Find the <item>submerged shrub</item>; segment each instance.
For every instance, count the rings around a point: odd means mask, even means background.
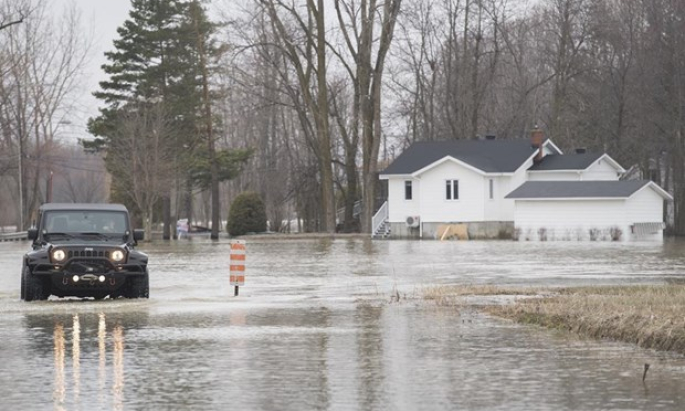
[[[267,221],[264,203],[259,195],[254,192],[246,192],[237,196],[233,202],[229,214],[227,224],[227,231],[232,236],[238,236],[253,232],[257,233],[266,231],[267,225]]]
[[[599,238],[601,234],[601,230],[600,230],[596,228],[592,228],[589,230],[590,240],[591,241],[597,241]]]
[[[612,241],[620,241],[622,236],[622,230],[618,227],[615,226],[610,228],[610,234]]]
[[[543,227],[538,229],[538,233],[539,241],[547,241],[547,229]]]

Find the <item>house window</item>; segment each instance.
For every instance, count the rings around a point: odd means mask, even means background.
[[[412,200],[412,181],[405,181],[405,200]]]
[[[489,199],[494,199],[494,181],[493,179],[489,179]]]
[[[459,181],[457,180],[447,180],[446,183],[446,199],[449,200],[458,200],[459,198]]]

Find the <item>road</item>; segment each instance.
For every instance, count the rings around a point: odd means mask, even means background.
[[[142,247],[151,257],[151,298],[147,300],[54,300],[29,304],[18,301],[21,258],[27,243],[0,243],[0,390],[4,409],[108,410],[178,409],[311,410],[392,410],[567,410],[588,409],[683,410],[682,382],[685,378],[685,361],[680,356],[638,349],[630,345],[583,340],[566,333],[529,328],[485,316],[473,310],[436,307],[420,298],[422,288],[442,284],[574,285],[608,283],[657,283],[683,281],[685,242],[668,242],[662,245],[549,243],[334,240],[248,240],[246,282],[237,298],[228,282],[228,241],[199,240],[147,244]],[[652,364],[646,384],[641,381],[644,363]]]

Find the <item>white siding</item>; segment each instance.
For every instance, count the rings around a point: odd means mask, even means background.
[[[514,216],[515,204],[513,200],[503,198],[526,181],[527,170],[532,164],[532,159],[529,163],[525,164],[511,176],[502,176],[494,177],[495,185],[495,200],[489,200],[489,184],[487,180],[492,177],[485,177],[485,210],[484,221],[497,221],[501,222],[506,221],[514,221]]]
[[[529,171],[528,174],[528,181],[576,181],[580,180],[580,173],[576,171]]]
[[[663,222],[663,206],[664,202],[663,198],[652,189],[648,187],[636,193],[627,200],[628,207],[627,208],[627,221],[629,224],[646,222]]]
[[[492,176],[494,177],[486,177],[483,179],[484,189],[484,215],[485,221],[500,221],[499,216],[504,212],[503,199],[504,186],[508,186],[508,182],[509,178]],[[493,180],[493,191],[494,197],[490,200],[490,180]]]
[[[586,170],[583,171],[581,177],[582,180],[618,180],[619,176],[618,177],[617,170],[605,159],[601,159],[592,165]]]
[[[421,210],[420,214],[422,222],[460,222],[483,221],[484,217],[484,200],[487,193],[485,189],[484,176],[453,161],[445,161],[445,162],[427,171],[421,175],[420,206]],[[445,200],[445,180],[459,180],[459,200]]]
[[[405,222],[407,216],[421,215],[419,202],[421,187],[420,180],[408,178],[393,178],[388,178],[388,204],[389,222]],[[405,181],[412,180],[412,200],[405,200]]]
[[[600,230],[606,236],[610,227],[618,227],[625,235],[629,229],[626,219],[625,200],[570,200],[536,201],[517,200],[515,212],[515,227],[523,239],[539,240],[539,229],[545,229],[549,240],[586,240],[590,238],[590,229]]]

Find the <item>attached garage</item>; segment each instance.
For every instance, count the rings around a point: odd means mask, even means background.
[[[528,181],[505,197],[515,201],[514,225],[516,238],[521,241],[657,241],[663,240],[663,202],[672,200],[671,196],[652,181],[626,180],[628,181]]]

